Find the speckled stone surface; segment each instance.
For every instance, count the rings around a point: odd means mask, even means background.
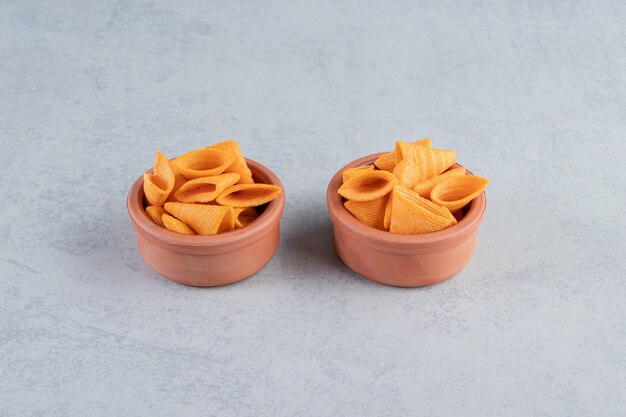
[[[626,6],[618,0],[611,2],[334,2],[140,2],[120,1],[0,2],[0,146],[2,209],[0,220],[0,416],[393,416],[618,416],[626,411],[626,176],[621,173],[626,157]],[[413,139],[430,136],[438,147],[457,149],[459,161],[490,180],[487,211],[474,259],[454,280],[423,289],[397,289],[370,283],[351,272],[335,257],[325,202],[326,184],[339,167],[360,156],[390,148],[396,138]],[[125,205],[126,192],[136,177],[151,164],[156,146],[169,156],[225,138],[237,138],[248,156],[265,163],[283,179],[288,199],[283,221],[282,244],[271,264],[251,279],[228,287],[209,289],[187,288],[161,279],[139,259]]]

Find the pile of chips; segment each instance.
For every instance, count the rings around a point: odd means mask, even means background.
[[[188,152],[170,161],[157,150],[153,173],[144,175],[143,187],[146,203],[145,212],[156,224],[174,232],[190,235],[212,235],[229,231],[244,227],[259,216],[257,208],[275,200],[282,192],[280,187],[269,184],[256,183],[237,142],[231,140],[218,143],[212,146]]]
[[[343,173],[343,183],[337,192],[346,199],[344,206],[354,217],[363,223],[374,228],[400,234],[421,234],[442,230],[455,224],[463,215],[462,209],[486,189],[488,182],[486,178],[467,174],[464,167],[451,168],[456,162],[456,152],[452,150],[435,149],[431,147],[431,138],[426,138],[412,143],[397,141],[394,151],[385,153],[376,159],[373,164],[346,169]]]

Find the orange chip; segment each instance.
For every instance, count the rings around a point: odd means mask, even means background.
[[[413,188],[415,186],[420,175],[417,164],[412,158],[408,158],[401,161],[397,163],[392,173],[399,179],[399,183],[409,188]]]
[[[162,207],[152,206],[148,206],[145,210],[146,214],[158,225],[164,228],[164,224],[161,216],[165,213],[165,209]]]
[[[219,175],[232,165],[237,157],[231,153],[220,149],[212,148],[203,148],[185,153],[172,161],[172,165],[174,169],[188,179],[194,179],[203,177]]]
[[[374,162],[374,164],[378,169],[388,171],[392,171],[396,164],[395,155],[395,151],[390,151],[392,152],[387,152],[379,156]]]
[[[180,187],[188,180],[181,174],[176,172],[175,175],[175,183],[173,188],[168,197],[167,201],[170,202],[174,202],[178,201],[175,196],[177,191],[181,188]]]
[[[488,179],[479,176],[469,175],[455,176],[445,179],[433,187],[430,194],[430,198],[434,203],[447,208],[451,211],[455,211],[461,209],[482,192],[484,191],[488,184]]]
[[[235,208],[234,210],[235,224],[235,228],[241,228],[249,224],[259,216],[257,212],[254,208],[248,207],[242,208]]]
[[[381,230],[385,230],[384,221],[385,209],[387,205],[388,196],[384,196],[373,200],[360,202],[349,200],[344,203],[345,208],[357,219],[368,226]]]
[[[439,207],[428,200],[420,197],[417,193],[401,185],[396,185],[393,191],[393,202],[390,208],[390,224],[389,229],[391,233],[408,234],[418,234],[432,232],[444,229],[456,223],[455,219],[447,209]]]
[[[156,157],[154,165],[153,174],[145,173],[143,188],[145,196],[150,205],[155,206],[162,207],[166,201],[174,186],[175,182],[175,178],[174,171],[170,162],[166,157],[157,150],[156,153]]]
[[[192,228],[198,235],[213,235],[219,232],[224,217],[228,215],[229,211],[227,207],[212,205],[172,202],[165,203],[165,210]]]
[[[429,138],[425,138],[411,143],[400,140],[396,141],[394,153],[395,159],[396,164],[406,158],[414,155],[416,150],[422,148],[430,149],[433,141]]]
[[[378,170],[369,172],[352,178],[343,184],[338,190],[339,194],[348,200],[352,200],[358,202],[375,200],[388,194],[392,189],[394,185],[398,183],[398,179],[391,173],[387,171]]]
[[[422,147],[414,147],[406,158],[414,160],[417,166],[418,177],[416,179],[416,183],[424,181],[442,173],[443,172],[456,162],[456,153],[452,150],[445,150]]]
[[[233,162],[224,172],[231,173],[238,173],[240,176],[238,183],[243,184],[249,184],[254,183],[251,172],[247,165],[247,163],[237,142],[232,140],[227,140],[208,147],[226,151],[235,156],[235,160]]]
[[[209,148],[214,148],[226,151],[231,153],[237,156],[243,156],[243,154],[239,145],[236,141],[232,140],[227,140],[215,144],[208,147]]]
[[[415,203],[432,212],[436,215],[445,217],[450,221],[454,223],[454,221],[451,217],[451,213],[449,211],[442,208],[425,199],[417,199],[411,196],[415,201]],[[389,195],[389,199],[387,205],[385,209],[384,218],[384,226],[386,230],[390,229],[392,207],[394,199],[394,195],[396,194],[396,188],[398,189],[397,193],[405,193],[409,189],[403,186],[399,189],[397,185]]]
[[[414,198],[414,196],[410,195],[415,201],[415,204],[417,204],[423,208],[432,212],[433,214],[447,218],[450,222],[455,223],[454,219],[452,217],[456,218],[456,216],[452,216],[450,212],[446,209],[438,206],[428,200],[422,198],[418,199]],[[396,188],[398,188],[398,193],[406,193],[409,189],[403,186],[399,189],[397,185],[389,195],[389,199],[385,210],[383,224],[385,229],[388,230],[390,229],[392,207],[394,199],[394,195],[396,194]]]
[[[227,188],[222,194],[217,197],[216,202],[224,206],[237,207],[254,207],[259,206],[274,200],[280,195],[282,191],[280,187],[269,184],[239,184]]]
[[[374,161],[374,165],[381,170],[392,171],[396,165],[396,150],[389,152],[385,153],[380,156]],[[424,139],[418,140],[412,143],[413,145],[431,147],[431,138],[426,138]]]
[[[172,216],[166,213],[162,214],[162,222],[164,223],[164,227],[169,230],[175,232],[188,235],[194,235],[196,234],[188,225]]]
[[[218,229],[218,233],[221,233],[234,230],[236,221],[233,207],[225,207],[227,211],[222,219],[222,220]]]
[[[445,179],[450,177],[455,176],[465,175],[466,171],[466,167],[458,167],[447,171],[442,174],[433,177],[424,181],[420,182],[412,188],[422,197],[429,198],[432,188],[437,184]]]
[[[190,180],[182,185],[175,195],[176,201],[189,203],[202,202],[210,202],[214,200],[227,188],[235,184],[239,180],[240,175],[236,173],[227,173],[216,176],[206,177]]]
[[[343,173],[342,175],[344,183],[348,181],[348,180],[357,176],[374,170],[374,165],[370,164],[371,165],[360,166],[346,169]]]
[[[388,200],[385,208],[383,220],[383,226],[385,230],[389,230],[391,217],[391,210],[393,198],[393,190],[388,196]]]

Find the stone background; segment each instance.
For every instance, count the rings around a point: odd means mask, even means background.
[[[626,224],[623,219],[626,202],[626,7],[623,2],[347,1],[33,1],[0,1],[0,207],[0,416],[172,416],[370,416],[403,415],[452,416],[616,416],[626,410]],[[430,136],[438,147],[457,149],[459,161],[490,180],[487,211],[474,259],[454,280],[423,289],[392,289],[361,279],[342,264],[334,253],[325,201],[326,183],[342,165],[360,156],[392,148],[394,139],[415,139]],[[130,184],[152,163],[155,147],[170,156],[226,138],[238,139],[246,155],[271,167],[283,180],[288,200],[283,222],[282,244],[271,264],[249,280],[225,288],[192,289],[160,279],[139,258],[124,201]]]

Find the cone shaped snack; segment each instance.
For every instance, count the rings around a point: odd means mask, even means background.
[[[221,195],[217,197],[216,202],[222,206],[239,207],[254,207],[262,205],[276,199],[282,192],[281,188],[274,185],[266,184],[239,184],[227,188]]]
[[[235,208],[234,211],[235,224],[235,228],[241,228],[245,226],[254,220],[258,217],[257,211],[253,208],[247,207],[249,208]]]
[[[420,148],[431,148],[432,142],[431,138],[426,138],[411,143],[403,141],[396,141],[394,152],[395,160],[396,164],[404,159],[415,155],[416,150]]]
[[[237,183],[246,184],[254,183],[250,169],[248,167],[239,145],[234,140],[227,140],[208,147],[222,150],[230,153],[235,156],[235,160],[233,162],[224,172],[231,173],[236,173],[241,176]]]
[[[175,182],[174,186],[167,199],[168,202],[174,202],[178,201],[175,196],[177,191],[179,190],[181,186],[187,182],[187,179],[181,174],[176,172],[175,175]]]
[[[488,184],[488,179],[479,176],[469,175],[455,176],[445,179],[433,187],[429,196],[433,202],[452,211],[459,210],[484,191]]]
[[[384,221],[385,209],[387,205],[388,196],[384,196],[373,200],[361,202],[348,200],[344,204],[345,208],[356,218],[363,223],[371,227],[381,230],[385,230],[384,225]]]
[[[156,153],[156,157],[152,174],[144,173],[144,183],[143,188],[146,199],[149,203],[149,205],[162,207],[166,201],[174,186],[175,182],[175,176],[174,171],[170,162],[166,157],[157,150]]]
[[[212,205],[172,202],[165,203],[165,210],[192,228],[198,235],[213,235],[219,232],[223,219],[229,212],[227,207]]]
[[[234,230],[235,228],[235,220],[234,209],[231,207],[226,207],[226,212],[222,220],[218,229],[218,233],[221,233]]]
[[[401,185],[394,187],[393,202],[390,209],[390,232],[402,234],[417,234],[433,232],[444,229],[456,223],[455,219],[447,209],[439,207],[428,200],[422,198],[415,192]]]
[[[215,200],[224,190],[233,185],[239,180],[240,175],[236,173],[227,173],[216,176],[206,177],[190,180],[183,184],[175,194],[176,201],[190,203],[202,202],[205,203]]]
[[[158,225],[162,227],[165,227],[162,219],[162,215],[165,213],[165,209],[162,207],[153,206],[149,206],[145,208],[145,210],[146,214]]]
[[[391,191],[394,185],[398,183],[398,180],[391,172],[379,170],[380,171],[372,171],[358,176],[351,179],[346,182],[339,188],[338,193],[346,199],[356,201],[368,201],[377,199],[386,195]]]
[[[388,198],[388,200],[385,208],[383,222],[383,226],[385,230],[389,230],[390,226],[391,216],[391,212],[393,201],[394,196],[394,192],[393,190],[389,193]]]
[[[165,228],[171,231],[183,234],[190,235],[195,235],[196,233],[187,225],[181,221],[170,215],[166,213],[162,215],[162,220]]]
[[[415,162],[412,158],[407,158],[397,163],[392,173],[398,178],[400,184],[404,185],[405,187],[412,188],[415,186],[420,175],[417,164]]]
[[[392,152],[387,152],[379,156],[374,162],[374,164],[378,169],[388,171],[392,171],[396,164],[395,151],[390,151]]]
[[[374,165],[380,170],[393,171],[394,168],[397,162],[396,158],[397,150],[397,143],[396,145],[396,149],[393,151],[385,153],[380,156],[374,161]],[[407,145],[423,146],[430,147],[432,142],[430,138],[426,138],[424,139],[418,140],[412,143],[402,142],[404,141],[397,141]]]
[[[456,162],[456,153],[452,150],[445,150],[422,147],[411,147],[409,152],[404,151],[406,156],[404,159],[411,159],[416,163],[418,176],[416,179],[417,183],[424,181],[442,173],[443,172]]]
[[[230,173],[236,173],[240,175],[240,179],[238,181],[239,184],[250,184],[254,183],[250,169],[249,169],[245,160],[243,157],[236,157],[236,158],[230,167],[227,168],[225,172]]]
[[[186,153],[177,158],[172,161],[172,165],[175,171],[181,174],[188,179],[194,179],[203,177],[219,175],[232,165],[237,157],[231,153],[220,149],[212,148],[203,148]]]
[[[433,177],[427,180],[419,182],[413,189],[416,192],[422,197],[426,198],[430,198],[430,193],[433,187],[437,184],[449,177],[465,175],[466,171],[466,167],[458,167],[447,171],[442,174]]]
[[[242,150],[237,142],[233,140],[227,140],[215,144],[208,147],[209,148],[213,148],[223,150],[231,153],[237,156],[243,156]]]
[[[374,165],[368,165],[362,166],[351,168],[350,168],[344,171],[342,175],[344,183],[348,181],[348,180],[357,176],[374,170]]]

